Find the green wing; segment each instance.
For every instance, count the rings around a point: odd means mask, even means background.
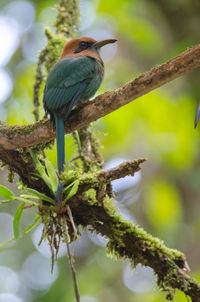
[[[95,72],[95,61],[88,57],[67,57],[69,58],[64,58],[58,61],[51,70],[47,79],[45,87],[44,96],[44,102],[46,108],[53,112],[72,102],[73,107],[79,100],[82,94],[87,87]]]

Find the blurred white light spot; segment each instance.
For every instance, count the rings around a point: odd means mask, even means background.
[[[7,112],[6,112],[5,108],[2,108],[4,107],[0,105],[0,120],[6,121],[7,116]]]
[[[125,207],[121,204],[117,205],[119,206],[119,208],[116,213],[120,215],[126,220],[132,222],[134,225],[136,222],[133,216],[132,216],[130,211]]]
[[[19,29],[21,33],[22,33],[28,30],[32,25],[34,21],[35,17],[35,10],[34,6],[32,2],[24,1],[14,1],[10,3],[5,7],[5,13],[15,19],[18,23]]]
[[[49,259],[51,258],[51,254],[50,247],[48,241],[44,241],[44,239],[39,247],[38,244],[40,240],[42,235],[43,225],[41,225],[37,227],[37,228],[34,232],[32,236],[32,239],[33,243],[38,251],[45,257]],[[63,257],[67,253],[66,249],[66,245],[62,242],[61,241],[58,256],[58,258]]]
[[[13,216],[7,213],[0,213],[0,243],[2,243],[9,240],[13,238]]]
[[[25,36],[22,41],[22,51],[24,56],[27,60],[31,62],[35,62],[37,61],[37,57],[39,53],[39,49],[40,50],[45,46],[46,40],[45,36],[44,35],[44,28],[42,24],[36,23],[31,28],[25,35]]]
[[[0,294],[0,302],[23,302],[25,301],[21,298],[17,296],[12,294],[8,294],[4,293],[5,294]]]
[[[105,247],[108,241],[108,239],[104,237],[100,234],[94,233],[96,232],[91,232],[91,231],[87,229],[87,234],[90,240],[96,245],[100,246]]]
[[[18,271],[20,268],[21,270],[21,264],[23,260],[23,254],[18,250],[13,249],[9,249],[5,248],[7,249],[1,250],[0,257],[0,265],[10,267],[15,270]]]
[[[141,180],[141,172],[139,171],[137,172],[136,172],[134,176],[127,176],[123,178],[118,179],[111,182],[113,187],[114,192],[119,192],[125,190],[134,186],[138,184]],[[107,170],[115,167],[121,164],[128,159],[122,158],[113,158],[115,159],[111,159],[108,163],[105,164],[104,168]]]
[[[136,269],[132,270],[131,269],[129,264],[126,264],[124,268],[123,275],[123,281],[126,287],[132,291],[138,293],[143,293],[148,291],[152,289],[156,283],[156,278],[154,274],[152,269],[149,267],[145,267],[139,264],[140,265],[137,265]]]
[[[91,25],[94,21],[96,17],[96,13],[95,8],[93,4],[93,2],[86,0],[80,0],[80,21],[81,19],[80,26],[80,30],[82,31],[84,30]]]
[[[0,292],[4,292],[2,293],[9,292],[13,292],[13,293],[17,292],[17,291],[19,287],[19,278],[17,274],[13,270],[8,267],[4,266],[0,266]]]
[[[81,296],[80,299],[81,302],[98,302],[98,300],[96,298],[88,296]]]
[[[81,234],[81,235],[75,242],[70,245],[71,249],[74,250],[74,256],[77,257],[82,257],[87,256],[90,250],[92,245],[91,244],[90,239],[89,241],[87,234],[85,232]]]
[[[55,7],[49,6],[47,7],[45,7],[41,12],[38,19],[40,23],[42,23],[44,25],[48,26],[53,25],[56,19],[57,13],[57,9],[56,11]]]
[[[39,253],[35,252],[30,255],[25,261],[22,270],[22,278],[21,282],[26,283],[26,286],[33,289],[38,290],[43,290],[48,289],[57,278],[58,276],[58,270],[56,262],[54,265],[54,269],[53,274],[51,274],[51,270],[50,266],[51,266],[50,260],[40,255]]]
[[[19,43],[19,35],[18,26],[17,22],[13,19],[8,17],[2,16],[0,16],[0,46],[1,44],[0,51],[0,66],[4,66],[10,59],[17,48]]]
[[[0,68],[0,103],[1,103],[6,100],[6,99],[10,94],[12,90],[13,86],[13,82],[11,77],[9,73],[5,70]]]

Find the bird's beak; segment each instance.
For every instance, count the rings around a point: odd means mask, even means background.
[[[99,48],[107,44],[115,43],[117,40],[118,39],[104,39],[106,40],[101,40],[94,43],[92,46],[96,48]]]

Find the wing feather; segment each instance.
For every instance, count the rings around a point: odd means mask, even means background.
[[[64,58],[58,61],[51,70],[48,76],[45,87],[43,100],[45,108],[51,112],[57,111],[65,106],[72,109],[70,103],[72,102],[73,104],[78,102],[81,96],[80,90],[83,93],[90,81],[95,71],[95,61],[88,57],[67,57],[69,58]]]

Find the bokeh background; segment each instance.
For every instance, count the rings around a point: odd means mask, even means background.
[[[134,176],[113,182],[119,212],[128,219],[141,226],[150,233],[164,240],[167,246],[179,249],[185,253],[193,276],[200,280],[200,127],[194,131],[194,116],[200,96],[200,70],[195,70],[189,74],[166,85],[138,99],[98,121],[94,124],[102,144],[102,151],[106,162],[105,167],[112,167],[125,160],[144,156],[148,158],[141,171]],[[115,37],[119,40],[117,44],[104,47],[102,54],[106,67],[105,79],[98,93],[114,89],[154,66],[163,62],[189,47],[199,43],[200,13],[200,1],[192,0],[81,0],[81,26],[77,36],[86,35],[97,39]],[[47,43],[44,33],[44,26],[53,27],[56,15],[56,1],[19,1],[1,0],[0,5],[0,118],[10,124],[26,124],[34,121],[32,100],[34,77],[38,52]],[[49,301],[70,302],[75,301],[71,276],[64,245],[62,247],[52,275],[50,271],[50,253],[48,245],[44,243],[38,248],[42,225],[18,241],[0,249],[0,302],[40,302]],[[121,301],[136,302],[165,302],[165,294],[160,292],[156,285],[156,278],[151,269],[139,266],[132,272],[128,262],[120,261],[106,255],[106,239],[91,233],[88,228],[74,246],[77,271],[82,302],[117,302]],[[12,223],[18,202],[0,206],[0,243],[13,238]],[[36,213],[34,209],[24,211],[22,222],[22,229],[31,224]],[[0,183],[7,186],[17,194],[16,184],[8,184],[7,179],[7,171],[5,167],[0,173]],[[66,138],[68,159],[73,156],[74,148],[72,139],[68,134]],[[54,149],[46,153],[56,167],[56,154]],[[188,301],[181,292],[176,292],[175,302]],[[44,113],[41,105],[40,119]]]

